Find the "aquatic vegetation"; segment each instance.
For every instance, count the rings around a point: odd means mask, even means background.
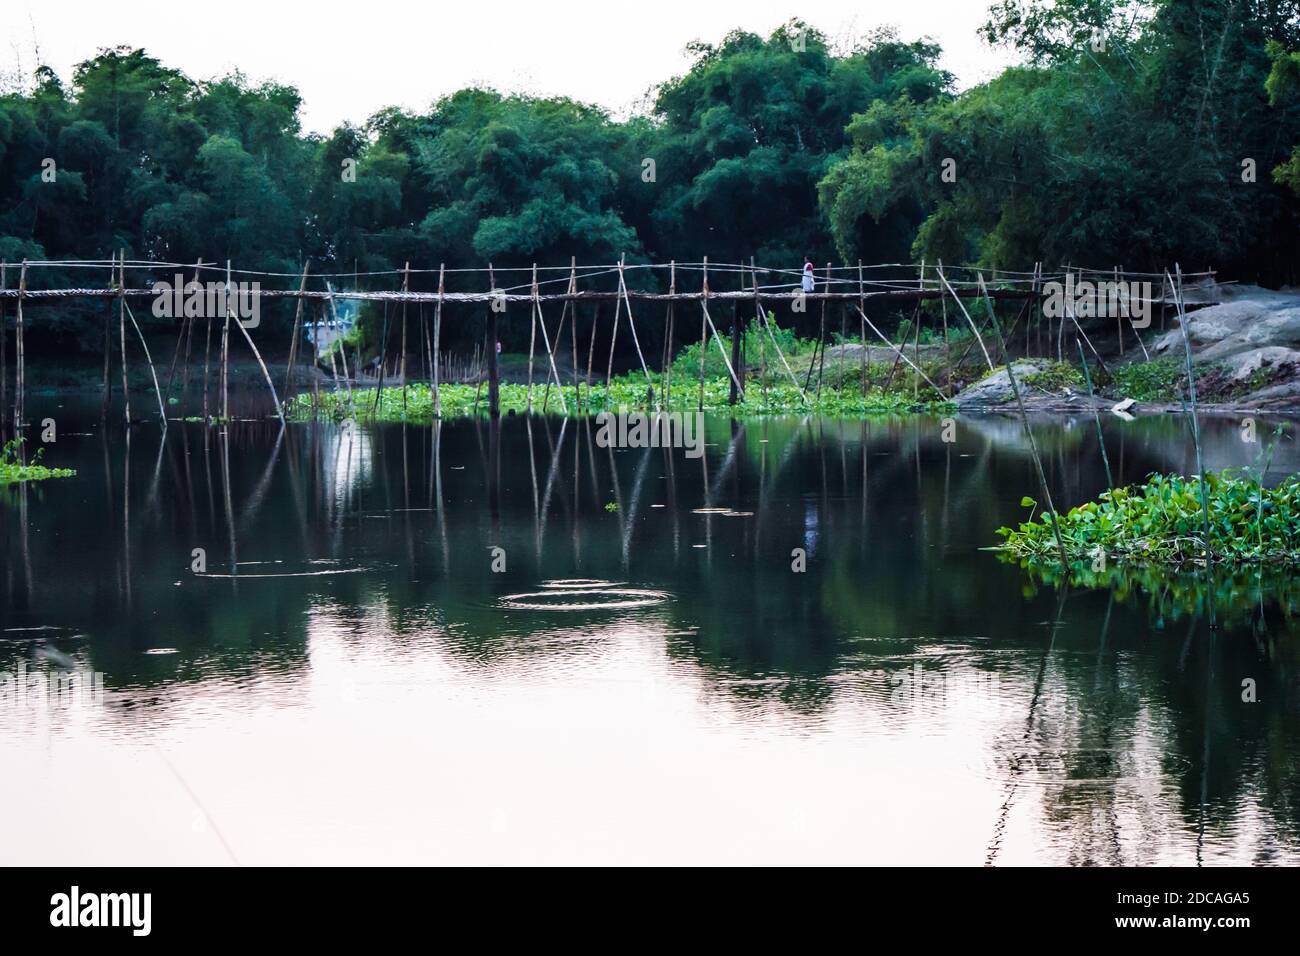
[[[877,385],[864,396],[859,387],[823,387],[819,397],[815,385],[802,395],[788,379],[783,382],[747,382],[745,397],[736,407],[729,404],[730,380],[725,374],[706,379],[703,392],[704,411],[733,412],[739,416],[814,413],[832,417],[852,417],[910,410],[941,410],[953,407],[946,402],[916,400],[908,387],[883,392]],[[385,421],[427,422],[433,420],[432,388],[426,383],[382,388],[376,398],[376,389],[354,389],[351,403],[346,391],[320,391],[316,415],[327,418]],[[534,383],[532,408],[535,413],[568,414],[648,408],[651,385],[639,371],[613,379],[607,389],[604,382],[557,387]],[[487,385],[441,384],[439,391],[441,418],[451,418],[489,414]],[[662,377],[653,374],[654,397],[659,404],[680,411],[697,410],[700,402],[699,379],[673,377],[670,402],[661,401]],[[527,385],[515,383],[500,384],[500,407],[503,414],[527,412],[529,406]],[[313,395],[301,392],[287,405],[286,412],[303,419],[313,415]]]
[[[39,463],[45,449],[39,447],[30,462],[24,464],[19,457],[19,451],[23,438],[15,438],[4,445],[0,452],[0,485],[17,482],[38,481],[52,478],[69,477],[75,476],[75,470],[63,468],[50,468]]]
[[[1136,361],[1130,364],[1117,366],[1110,369],[1111,377],[1105,392],[1121,398],[1131,398],[1137,401],[1164,401],[1173,402],[1179,399],[1180,385],[1185,378],[1185,371],[1182,359],[1160,358],[1149,361]]]
[[[1066,388],[1082,388],[1085,384],[1083,376],[1079,369],[1065,361],[1054,361],[1048,363],[1041,371],[1029,373],[1023,377],[1024,384],[1033,388],[1049,392],[1059,392]]]
[[[1117,488],[1056,517],[1068,557],[1089,561],[1098,571],[1105,567],[1105,559],[1121,559],[1139,564],[1163,565],[1205,561],[1206,553],[1200,479],[1154,473],[1144,485]],[[1209,511],[1209,549],[1216,562],[1265,562],[1300,565],[1300,475],[1291,475],[1275,488],[1265,488],[1258,480],[1233,472],[1208,473],[1205,488]],[[1022,559],[1055,561],[1058,554],[1050,516],[1039,516],[1036,521],[1032,515],[1016,529],[1001,527],[996,532],[1006,539],[1001,549],[1008,554]],[[1034,508],[1037,504],[1026,497],[1021,503]]]

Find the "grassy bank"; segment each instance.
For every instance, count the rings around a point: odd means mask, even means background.
[[[885,391],[873,386],[864,396],[860,387],[838,389],[824,386],[819,397],[815,384],[802,395],[788,379],[783,383],[748,383],[744,400],[734,407],[729,404],[730,380],[725,376],[706,378],[703,396],[704,411],[734,412],[739,415],[795,414],[810,411],[836,418],[912,410],[936,410],[950,407],[947,403],[913,399],[910,388]],[[295,397],[289,409],[297,418],[310,418],[314,413],[326,418],[389,421],[427,422],[433,419],[432,389],[428,384],[418,383],[402,387],[369,388],[353,390],[351,403],[346,390],[320,390],[318,407],[313,410],[313,395],[305,392]],[[603,383],[551,386],[548,398],[545,385],[534,384],[532,411],[554,414],[595,413],[607,410],[648,408],[648,384],[643,374],[616,377],[607,388]],[[439,387],[441,415],[446,418],[488,414],[487,387],[470,384],[449,384]],[[661,383],[656,375],[654,392],[660,408],[691,412],[700,406],[699,381],[673,378],[670,401],[662,402]],[[529,406],[527,385],[503,382],[499,390],[502,414],[527,412]]]

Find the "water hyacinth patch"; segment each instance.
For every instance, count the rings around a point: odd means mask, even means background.
[[[1144,563],[1179,564],[1206,560],[1206,548],[1200,479],[1154,474],[1142,485],[1114,489],[1057,517],[1067,554],[1072,558],[1095,560],[1100,556]],[[1209,510],[1209,549],[1215,561],[1300,563],[1300,476],[1291,475],[1274,488],[1265,488],[1258,480],[1230,471],[1207,474],[1206,487]],[[1056,560],[1057,552],[1050,516],[1031,516],[1016,529],[1001,527],[996,532],[1005,539],[1001,550],[1019,558]],[[1036,504],[1027,498],[1023,503],[1031,507]]]
[[[29,481],[38,481],[52,478],[71,477],[76,475],[75,470],[63,468],[50,468],[39,463],[45,448],[39,448],[30,463],[22,463],[18,456],[18,451],[23,439],[17,438],[5,444],[0,451],[0,485]]]

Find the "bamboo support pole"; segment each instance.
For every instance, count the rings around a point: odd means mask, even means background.
[[[571,298],[566,298],[563,305],[555,342],[555,349],[557,353],[562,346],[563,330],[572,310],[574,314],[573,319],[576,324],[576,307]],[[550,381],[548,380],[544,393],[543,406],[543,415],[547,413],[549,404],[550,388]],[[571,257],[571,270],[569,284],[569,291],[571,295],[576,269],[576,257]],[[564,399],[562,388],[559,384],[557,375],[557,387],[561,403],[567,415],[567,404]],[[576,366],[576,350],[575,352],[575,368]],[[576,387],[576,374],[575,376],[575,389]]]
[[[125,284],[124,265],[125,257],[123,249],[119,257],[118,286],[119,314],[119,338],[122,375],[124,394],[124,417],[126,424],[130,426],[130,399],[128,379],[128,366],[126,352],[125,319]]]
[[[407,413],[407,304],[404,300],[402,304],[400,345],[401,349],[400,358],[400,379],[402,391],[403,420]],[[403,273],[403,293],[409,292],[409,284],[410,270],[409,261],[405,261]],[[361,370],[358,366],[358,375]]]
[[[741,338],[739,301],[733,303],[731,329],[731,365],[738,370],[742,369],[741,362]],[[736,406],[738,399],[738,375],[733,379],[729,391],[729,405]],[[739,375],[744,375],[742,370]]]
[[[557,329],[555,343],[555,348],[557,352],[562,346],[563,331],[567,322],[571,303],[566,300],[561,312],[561,316]],[[543,415],[547,414],[549,406],[549,399],[551,392],[551,381],[548,377],[544,392],[543,405]],[[557,380],[557,387],[561,403],[567,414],[567,406],[564,401],[562,387]]]
[[[182,347],[186,340],[187,331],[193,326],[193,316],[183,315],[168,376],[168,384],[165,394],[165,403],[170,401],[177,367]],[[201,258],[195,265],[195,281],[198,282],[200,278],[200,269],[202,262]]]
[[[664,381],[662,388],[663,399],[667,410],[671,411],[672,396],[671,389],[672,367],[674,357],[672,347],[674,335],[674,304],[671,299],[667,305],[663,374]],[[676,295],[676,267],[675,260],[670,260],[670,295]]]
[[[713,340],[716,344],[731,379],[739,391],[740,401],[744,400],[744,388],[738,377],[736,372],[727,355],[726,349],[707,309],[707,300],[702,299],[701,304],[704,317],[712,336]]]
[[[284,391],[286,402],[292,398],[293,374],[298,353],[303,301],[300,297],[296,302],[294,322],[292,329],[289,355],[286,367]],[[301,291],[305,289],[310,265],[309,259],[304,265],[299,287]]]
[[[772,324],[763,308],[757,293],[757,287],[755,284],[755,302],[756,310],[773,345],[775,351],[793,385],[806,406],[810,403],[804,390],[800,387],[796,376],[781,350],[772,328]],[[752,270],[754,261],[751,256],[751,272],[755,277],[756,284],[756,272]]]
[[[221,348],[221,414],[223,427],[228,426],[229,422],[229,414],[228,401],[229,395],[228,382],[229,360],[229,332],[230,316],[228,306],[223,312],[223,318]],[[225,291],[226,299],[228,305],[231,285],[231,271],[230,260],[227,259]]]
[[[589,411],[591,406],[590,396],[593,366],[594,352],[598,325],[599,309],[599,302],[593,308],[592,326],[587,361],[585,379],[586,406]]]
[[[385,303],[383,327],[380,346],[380,353],[378,357],[378,379],[372,403],[371,417],[377,416],[385,382],[387,349],[389,334],[390,319],[388,307]]]
[[[825,336],[826,315],[827,301],[823,298],[821,302],[819,336],[819,347],[818,378],[816,396],[816,403],[820,405],[821,396],[824,373],[825,347],[826,349]],[[828,285],[831,274],[831,264],[828,260],[826,267],[826,279],[823,285]]]
[[[432,357],[431,324],[427,318],[425,312],[424,304],[420,303],[418,317],[418,329],[417,338],[422,333],[424,344],[424,351],[421,355],[422,374],[431,385],[433,380]]]
[[[536,322],[541,329],[544,346],[546,350],[550,376],[547,381],[547,391],[553,378],[557,390],[561,388],[558,372],[555,362],[555,358],[539,299],[535,300]]]
[[[1101,455],[1107,480],[1108,490],[1114,490],[1114,484],[1106,449],[1100,417],[1095,401],[1090,374],[1082,343],[1076,335],[1076,343],[1079,353],[1088,393],[1089,401],[1092,411]]]
[[[534,261],[532,269],[530,316],[530,331],[527,382],[527,411],[531,415],[533,408],[534,361],[538,311],[537,297],[539,292],[537,282],[537,265]]]
[[[607,401],[608,406],[608,395],[612,378],[612,371],[621,310],[623,299],[621,289],[615,300],[615,313],[608,358],[606,383]],[[620,286],[623,264],[623,256],[620,256],[618,267],[620,278]]]
[[[909,360],[901,346],[893,342],[886,336],[868,319],[863,311],[859,310],[863,322],[888,346],[896,353],[895,367],[900,360],[908,365],[930,385],[941,397],[945,393],[918,367]]]
[[[641,348],[625,280],[623,256],[621,257],[618,269],[618,277],[619,287],[628,316],[630,331],[639,360],[648,383],[650,400],[653,401],[654,382],[650,373]]]
[[[918,301],[914,316],[914,330],[913,355],[916,366],[920,367],[919,338],[923,314],[920,307],[921,300]],[[923,257],[920,266],[920,271],[918,283],[918,291],[924,293],[926,263]],[[918,398],[918,380],[914,376],[913,381],[913,401]]]
[[[432,392],[433,414],[435,418],[440,418],[440,389],[439,385],[440,347],[440,337],[443,301],[445,290],[444,280],[445,276],[445,263],[440,263],[439,268],[438,295],[434,318],[432,348]]]
[[[937,266],[937,273],[944,286],[953,297],[972,330],[990,370],[994,369],[994,365],[975,324],[958,295],[945,276],[941,259]]]
[[[575,393],[575,414],[581,411],[581,398],[578,363],[578,342],[577,335],[578,307],[576,302],[572,302],[570,327],[571,339],[572,374]],[[571,296],[576,294],[576,257],[571,257],[570,275],[568,290]]]
[[[1116,318],[1118,339],[1119,343],[1119,353],[1122,359],[1125,351],[1123,329],[1123,318],[1117,310]],[[1114,278],[1115,288],[1119,289],[1120,273],[1120,266],[1114,267]]]
[[[1064,331],[1066,323],[1066,314],[1073,318],[1073,310],[1068,304],[1064,314],[1059,317],[1057,329],[1057,362],[1063,361],[1063,343]],[[1069,278],[1071,271],[1071,265],[1067,262],[1066,269],[1066,284],[1069,285]]]
[[[19,296],[17,302],[15,324],[15,388],[13,434],[15,439],[22,439],[24,435],[25,401],[25,343],[24,336],[25,322],[23,308],[23,302],[26,289],[28,262],[25,258],[21,266],[19,286]],[[25,450],[20,442],[19,449],[21,462],[26,460]]]
[[[489,414],[492,419],[499,419],[500,411],[499,378],[499,360],[498,353],[499,341],[498,314],[492,302],[489,307],[487,330]],[[492,265],[489,263],[489,277],[491,286],[495,291],[496,287]]]
[[[165,404],[149,349],[141,328],[135,318],[133,312],[126,303],[126,311],[141,343],[154,385],[159,407],[160,421],[164,429],[168,426],[165,408]]]
[[[1065,580],[1062,585],[1068,587],[1069,563],[1060,530],[1055,507],[1048,482],[1019,388],[1012,367],[1013,363],[990,297],[987,296],[987,290],[981,273],[978,280],[981,292],[985,293],[985,299],[991,321],[1005,360],[1008,376],[1019,410],[1023,429],[1030,446],[1031,455],[1035,465],[1055,536],[1063,573]]]
[[[350,412],[355,418],[355,403],[350,370],[347,363],[346,348],[343,338],[342,326],[338,316],[334,291],[331,284],[327,282],[328,302],[339,346],[339,363],[342,369],[343,380],[346,388]]]
[[[169,369],[168,378],[168,384],[165,395],[166,401],[170,402],[176,372],[182,349],[185,343],[187,330],[191,327],[193,316],[183,316],[174,349],[173,359]]]
[[[837,390],[842,394],[845,382],[845,375],[844,377],[847,342],[847,308],[841,303],[841,336],[839,348],[839,377],[837,385]]]
[[[941,317],[944,353],[944,362],[947,372],[947,394],[950,398],[954,393],[954,387],[953,383],[954,371],[951,355],[951,347],[946,308],[946,297],[940,299],[941,305]]]
[[[698,399],[698,410],[703,412],[704,402],[705,374],[705,355],[707,348],[707,308],[702,308],[699,366]],[[701,303],[707,302],[708,290],[708,257],[704,255],[703,259]]]
[[[240,329],[256,360],[271,393],[276,413],[282,425],[286,423],[282,405],[276,391],[269,371],[250,333],[243,323],[236,318],[236,326]]]
[[[859,291],[858,306],[859,310],[863,312],[864,317],[860,324],[861,360],[860,364],[861,378],[861,389],[864,400],[868,393],[869,381],[869,351],[866,336],[865,309],[865,296],[863,276],[863,266],[860,258],[857,265]]]
[[[0,302],[0,443],[3,443],[5,430],[3,409],[7,406],[7,334],[4,302]],[[7,289],[7,261],[0,261],[0,289]]]
[[[327,353],[329,357],[332,378],[334,385],[334,393],[336,409],[340,406],[342,387],[339,379],[336,360],[331,342]],[[323,326],[327,333],[333,331],[334,327],[332,322],[324,305],[322,305],[320,322],[317,329]],[[375,409],[372,409],[372,414],[377,410],[378,396],[377,391]]]
[[[758,339],[760,347],[760,380],[762,405],[765,410],[768,405],[768,368],[767,364],[766,339],[763,334],[764,317],[760,314],[755,316],[758,323]],[[757,275],[752,257],[751,256],[750,269],[751,282],[755,291],[757,291]],[[756,311],[761,312],[761,302]]]
[[[112,304],[110,298],[109,307],[104,314],[103,331],[103,370],[101,412],[101,422],[106,421],[111,398],[110,362],[111,346],[111,322]],[[115,285],[116,255],[114,251],[113,256],[113,264],[110,270],[110,277],[109,290]]]
[[[1207,476],[1205,472],[1200,434],[1195,383],[1195,375],[1187,316],[1184,303],[1181,267],[1176,263],[1176,281],[1166,273],[1174,298],[1184,346],[1185,367],[1188,380],[1188,392],[1190,405],[1191,430],[1193,439],[1203,516],[1204,544],[1207,567],[1212,565],[1214,557],[1210,541],[1210,526],[1207,489]],[[1215,624],[1211,605],[1211,627]]]

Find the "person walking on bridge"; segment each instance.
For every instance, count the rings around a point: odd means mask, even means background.
[[[802,278],[802,291],[806,293],[810,293],[814,291],[814,271],[813,264],[809,257],[805,256]]]

